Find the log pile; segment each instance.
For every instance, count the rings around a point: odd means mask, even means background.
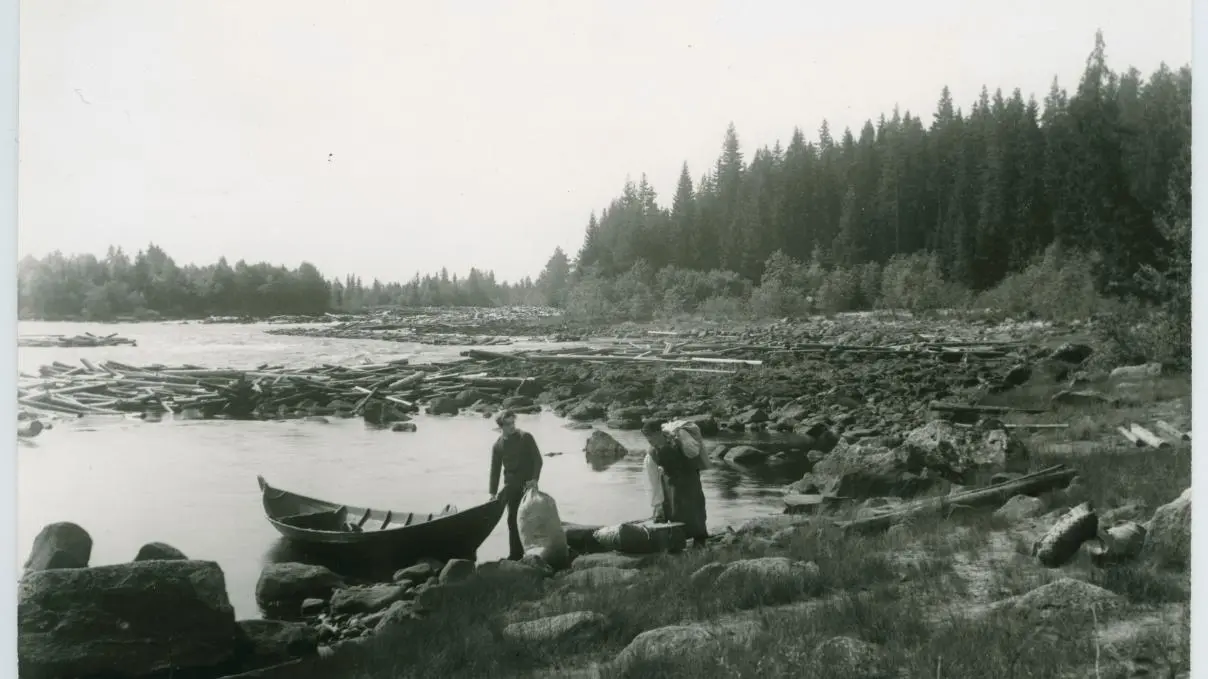
[[[300,327],[276,328],[264,331],[268,334],[334,339],[374,340],[405,343],[412,343],[439,346],[464,346],[468,345],[499,346],[511,344],[514,339],[503,336],[490,336],[470,335],[462,333],[431,333],[417,332],[410,328],[401,328],[395,324],[388,325],[368,324],[363,321],[354,321],[323,327]]]
[[[30,348],[74,348],[105,347],[126,345],[137,346],[137,341],[118,336],[116,333],[105,336],[97,336],[87,332],[80,335],[71,336],[59,335],[26,335],[18,338],[18,346]]]
[[[354,317],[340,317],[341,322],[320,327],[298,328],[276,328],[265,331],[269,334],[323,338],[374,340],[448,346],[457,345],[500,346],[510,344],[518,337],[532,337],[564,342],[568,337],[578,339],[582,335],[569,335],[558,310],[545,307],[494,307],[428,308],[420,307],[391,309]]]
[[[377,364],[350,366],[326,365],[302,369],[262,366],[255,370],[209,369],[196,366],[133,366],[111,360],[95,364],[83,358],[79,367],[57,362],[41,368],[39,377],[21,376],[17,391],[19,405],[32,414],[72,416],[194,411],[196,416],[235,419],[271,419],[329,414],[365,417],[368,422],[385,424],[402,420],[422,402],[438,405],[437,398],[454,402],[454,413],[467,397],[478,399],[484,394],[510,393],[529,383],[526,379],[489,377],[474,364],[410,365],[406,360]]]

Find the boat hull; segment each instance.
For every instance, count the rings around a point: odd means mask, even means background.
[[[505,508],[504,502],[494,500],[460,511],[447,506],[442,512],[430,514],[344,505],[301,495],[273,487],[259,477],[265,514],[271,524],[283,538],[302,550],[338,557],[354,557],[375,562],[400,563],[429,558],[444,560],[458,558],[476,560],[478,550],[499,523]]]

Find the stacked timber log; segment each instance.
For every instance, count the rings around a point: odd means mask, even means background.
[[[566,330],[557,310],[544,307],[512,307],[468,308],[415,308],[386,310],[320,327],[296,328],[277,328],[266,330],[268,334],[343,339],[375,340],[449,346],[499,346],[511,344],[516,337],[535,337],[557,341],[565,338]]]
[[[74,348],[119,346],[124,345],[137,346],[136,341],[113,334],[105,336],[97,336],[87,332],[80,335],[71,336],[59,335],[30,335],[18,337],[18,346],[32,348]]]
[[[196,366],[133,366],[111,360],[95,364],[83,358],[79,367],[57,362],[41,368],[39,377],[23,375],[18,384],[18,402],[27,412],[39,415],[120,415],[131,413],[195,411],[197,416],[236,419],[268,419],[330,414],[359,416],[380,424],[406,419],[404,414],[418,410],[416,403],[456,397],[472,386],[478,392],[512,393],[530,382],[519,378],[493,378],[481,372],[479,365],[462,362],[444,365],[409,365],[406,360],[377,364],[349,366],[326,365],[302,369],[262,366],[255,370],[209,369]]]
[[[433,333],[417,332],[410,328],[402,328],[394,324],[386,325],[367,324],[362,321],[355,321],[331,326],[276,328],[264,331],[268,334],[318,338],[339,339],[372,340],[440,346],[500,346],[512,344],[514,340],[507,336],[473,335],[462,333]]]

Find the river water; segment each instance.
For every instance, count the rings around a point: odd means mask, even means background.
[[[241,618],[261,617],[253,593],[262,566],[282,552],[283,543],[263,515],[256,477],[259,473],[275,486],[347,504],[432,512],[449,503],[464,508],[487,500],[490,446],[498,435],[491,421],[470,413],[454,417],[416,416],[417,433],[399,433],[370,429],[359,419],[318,422],[144,421],[100,416],[60,423],[27,446],[17,446],[18,518],[18,569],[38,532],[47,523],[70,520],[83,526],[93,538],[92,565],[128,562],[145,542],[162,541],[179,548],[190,557],[216,561],[223,569],[232,603]],[[64,349],[19,349],[18,370],[31,374],[52,361],[75,364],[82,358],[129,363],[249,368],[264,364],[296,366],[377,362],[405,357],[416,363],[453,359],[466,347],[440,347],[369,340],[342,340],[266,335],[263,330],[275,326],[166,323],[117,325],[21,322],[19,334],[117,333],[138,341],[138,346]],[[649,505],[641,468],[644,439],[636,432],[609,432],[635,452],[604,471],[594,471],[584,459],[583,446],[590,431],[567,429],[565,421],[548,412],[518,417],[518,426],[533,433],[543,453],[562,453],[545,458],[541,487],[556,499],[563,520],[597,525],[647,517]],[[724,468],[704,472],[710,528],[714,529],[779,510],[784,479],[756,479]],[[507,553],[507,531],[503,520],[478,553],[481,560],[500,558]]]

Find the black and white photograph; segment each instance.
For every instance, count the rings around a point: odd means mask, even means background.
[[[4,156],[0,162],[0,212],[13,223],[15,427],[10,501],[12,631],[0,675],[31,679],[699,679],[1190,679],[1192,673],[1193,5],[1186,0],[1056,0],[823,3],[777,0],[432,2],[297,0],[1,0]]]

